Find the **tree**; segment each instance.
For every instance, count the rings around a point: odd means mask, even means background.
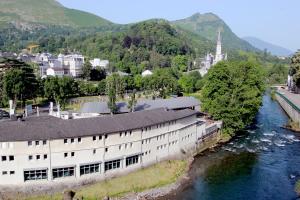
[[[85,80],[90,80],[91,78],[92,67],[91,63],[87,61],[87,62],[84,63],[82,70],[83,74],[82,72],[82,78],[87,79]]]
[[[194,91],[195,87],[195,83],[193,77],[189,75],[183,75],[178,81],[180,87],[182,88],[184,92],[189,93],[195,92]]]
[[[1,76],[3,76],[3,83],[2,81],[3,86],[3,90],[2,94],[4,99],[13,99],[16,104],[18,100],[22,100],[22,103],[25,103],[26,100],[29,99],[35,98],[37,94],[37,88],[38,86],[36,78],[33,71],[32,67],[22,62],[20,62],[16,60],[10,60],[9,63],[4,63],[7,65],[11,66],[11,68],[7,70],[5,74]]]
[[[119,74],[115,73],[111,74],[113,75],[107,77],[106,80],[106,94],[108,97],[108,106],[110,109],[112,114],[116,113],[117,112],[117,108],[116,104],[118,96],[119,97],[123,97],[125,90],[125,84],[123,79]]]
[[[210,114],[214,119],[223,121],[224,125],[224,132],[233,135],[237,131],[241,130],[251,123],[262,103],[262,98],[265,88],[264,75],[262,67],[254,63],[248,62],[220,62],[209,71],[204,88],[202,90],[202,109]]]
[[[187,56],[182,55],[178,55],[174,57],[173,58],[171,64],[172,67],[177,69],[182,72],[188,71],[187,70],[188,64],[188,60]]]
[[[135,107],[137,102],[136,97],[136,90],[133,90],[132,94],[130,95],[130,99],[128,103],[128,107],[130,110],[130,112],[134,112]]]
[[[45,97],[49,99],[50,100],[55,100],[56,104],[60,104],[60,105],[64,110],[68,98],[77,94],[78,92],[78,85],[74,80],[73,78],[67,77],[60,78],[56,77],[50,77],[45,80],[44,85],[44,91]]]
[[[144,88],[149,88],[152,92],[154,96],[154,97],[165,98],[170,95],[178,92],[178,84],[176,79],[173,75],[171,70],[169,69],[156,69],[151,77],[145,77],[144,79],[144,83],[146,83],[146,87]]]
[[[291,60],[291,65],[289,74],[292,76],[293,76],[294,81],[297,87],[300,88],[300,50],[294,55],[293,56]]]
[[[90,75],[90,80],[95,81],[100,81],[106,78],[106,74],[105,70],[100,68],[100,67],[95,68],[97,69],[92,69]]]

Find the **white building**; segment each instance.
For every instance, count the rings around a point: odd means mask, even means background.
[[[144,70],[146,71],[142,72],[142,77],[150,76],[154,74],[149,70]]]
[[[90,60],[90,62],[93,68],[101,67],[99,68],[103,69],[107,70],[109,66],[109,61],[107,60],[102,60],[98,58],[94,58],[93,60]]]
[[[46,76],[52,76],[63,77],[64,75],[64,69],[62,68],[48,68],[46,71]]]
[[[207,75],[208,70],[214,65],[221,61],[227,60],[227,53],[225,54],[222,53],[222,43],[221,36],[221,32],[219,29],[218,33],[217,44],[216,48],[216,52],[215,57],[213,54],[209,53],[207,53],[206,57],[203,59],[202,60],[199,72],[203,77],[206,73]]]
[[[197,118],[198,112],[189,109],[177,111],[161,109],[144,111],[118,115],[83,119],[73,119],[65,120],[49,116],[26,118],[24,122],[12,121],[0,123],[0,185],[23,184],[43,184],[57,182],[83,180],[90,180],[96,178],[105,178],[121,174],[171,158],[184,156],[194,153],[199,145],[210,136],[218,137],[219,124],[212,124],[208,125],[203,121]]]
[[[69,55],[64,55],[66,56],[61,55],[58,59],[59,59],[64,62],[63,63],[65,69],[68,70],[70,76],[75,77],[80,77],[82,74],[82,70],[84,63],[84,57],[82,55],[78,54],[71,54]]]

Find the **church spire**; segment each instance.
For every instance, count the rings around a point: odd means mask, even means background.
[[[217,44],[216,51],[216,55],[215,59],[217,63],[218,62],[222,60],[222,49],[221,34],[221,29],[219,29],[218,32]]]

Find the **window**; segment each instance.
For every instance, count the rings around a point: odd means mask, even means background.
[[[109,138],[108,137],[107,133],[105,136],[105,139]]]
[[[75,156],[75,152],[71,152],[71,157],[74,157]]]
[[[14,156],[9,156],[9,161],[13,161],[14,160]]]
[[[28,146],[32,146],[32,141],[28,141]]]
[[[122,148],[122,145],[119,145],[119,150],[123,149]]]
[[[96,139],[96,136],[93,136],[93,141],[97,140]]]
[[[67,144],[68,143],[68,139],[64,139],[64,144]]]
[[[42,170],[36,170],[24,171],[24,181],[37,180],[47,179],[48,178],[47,171],[48,170],[44,169]]]
[[[39,160],[40,160],[40,155],[36,155],[36,159]]]
[[[45,161],[47,158],[47,154],[43,154],[45,155],[43,156]]]
[[[71,141],[71,143],[74,143],[74,138],[72,138]]]
[[[100,135],[99,138],[99,140],[102,140],[102,135]]]
[[[15,173],[15,171],[10,171],[10,175],[14,175]]]
[[[96,149],[93,149],[93,154],[96,154]]]
[[[46,145],[47,143],[47,141],[45,140],[43,140],[43,145]]]
[[[81,138],[78,138],[78,143],[82,142],[81,141]]]
[[[39,146],[39,141],[35,141],[35,145],[38,146]]]
[[[127,157],[126,160],[126,166],[133,165],[133,164],[137,164],[139,161],[139,156],[137,155],[135,156]]]
[[[122,137],[122,132],[120,132],[120,137]]]
[[[64,153],[64,157],[68,157],[68,153]]]
[[[87,174],[97,173],[100,172],[100,163],[98,163],[94,164],[84,165],[80,166],[80,176]]]
[[[7,175],[7,171],[2,171],[2,175]]]
[[[65,168],[57,168],[52,170],[52,175],[54,179],[59,178],[65,177],[69,177],[74,176],[75,172],[74,174],[75,170],[75,167],[67,167]]]
[[[112,160],[114,161],[105,162],[105,171],[107,171],[115,169],[120,168],[120,166],[121,160]]]
[[[7,157],[6,156],[2,156],[1,159],[2,161],[6,161],[7,159]]]
[[[29,160],[32,160],[33,158],[32,154],[31,156],[30,154],[28,157]]]
[[[105,148],[105,152],[108,152],[108,148]]]

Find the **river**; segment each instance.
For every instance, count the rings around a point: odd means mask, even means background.
[[[288,122],[288,117],[276,101],[272,101],[269,95],[263,97],[263,105],[256,117],[254,124],[231,142],[221,147],[215,153],[210,152],[197,156],[190,171],[191,183],[180,191],[172,195],[164,198],[166,199],[189,200],[278,200],[288,200],[297,199],[297,195],[294,191],[294,186],[297,179],[300,178],[300,143],[299,137],[294,132],[280,128]]]

